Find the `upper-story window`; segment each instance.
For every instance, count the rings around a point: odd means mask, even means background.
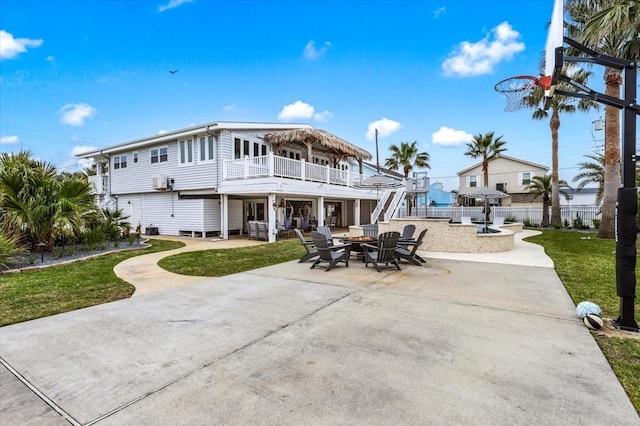
[[[531,184],[531,180],[533,176],[533,173],[529,172],[524,172],[520,174],[520,184],[523,185],[529,185]]]
[[[190,140],[180,141],[179,144],[179,165],[192,165],[194,161],[193,156],[193,140],[189,139]]]
[[[168,161],[168,148],[166,147],[162,147],[160,148],[155,148],[150,150],[150,160],[151,164],[159,163]]]
[[[478,187],[478,176],[474,175],[470,175],[472,176],[468,176],[467,179],[468,187]]]
[[[127,166],[127,156],[125,155],[119,155],[121,156],[117,156],[113,157],[113,168],[114,170],[126,168]]]
[[[206,137],[199,137],[199,160],[201,163],[213,161],[215,157],[214,144],[214,136],[210,136]]]
[[[262,155],[266,155],[267,151],[267,147],[263,144],[258,142],[252,142],[248,140],[239,138],[234,138],[234,158],[237,159],[245,157],[256,157]]]
[[[136,164],[138,163],[138,152],[133,152],[133,163]]]

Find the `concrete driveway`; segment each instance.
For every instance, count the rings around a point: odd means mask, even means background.
[[[290,262],[221,278],[210,279],[164,291],[1,328],[0,424],[4,425],[183,425],[238,424],[495,425],[640,424],[637,414],[591,335],[575,315],[574,306],[552,267],[449,259],[429,259],[425,267],[403,265],[403,271],[384,270],[381,274],[353,259],[348,268],[338,267],[329,272],[309,269],[310,263]]]

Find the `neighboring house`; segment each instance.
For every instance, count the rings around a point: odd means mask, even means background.
[[[569,200],[561,192],[560,199],[560,205],[572,205],[576,206],[579,205],[596,206],[596,195],[598,191],[598,188],[590,187],[585,187],[580,190],[576,189],[564,189],[563,192],[569,196]]]
[[[123,211],[134,229],[139,224],[143,232],[157,232],[161,234],[206,237],[217,235],[227,239],[230,234],[247,232],[247,222],[253,220],[269,222],[269,241],[275,240],[278,225],[289,219],[294,226],[308,229],[310,221],[321,225],[330,220],[338,226],[358,225],[371,214],[371,209],[378,198],[375,190],[358,188],[353,184],[364,177],[358,172],[362,162],[371,159],[370,153],[335,136],[306,124],[213,122],[124,143],[81,154],[77,157],[108,164],[108,174],[102,173],[102,167],[96,167],[100,174],[89,177],[94,184],[99,204]]]
[[[427,199],[428,201],[428,207],[448,207],[452,205],[456,202],[457,197],[457,193],[454,191],[445,191],[441,182],[435,182],[429,186],[429,191]]]
[[[541,200],[535,200],[525,191],[525,187],[530,184],[532,177],[547,175],[548,167],[527,161],[500,154],[489,162],[489,178],[488,187],[508,194],[507,198],[495,199],[491,200],[491,204],[503,206],[541,204]],[[483,186],[483,179],[482,162],[457,172],[459,179],[459,198],[458,202],[462,205],[475,205],[475,199],[467,196]]]

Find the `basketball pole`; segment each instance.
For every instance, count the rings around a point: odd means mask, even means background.
[[[590,56],[588,57],[572,57],[564,56],[563,60],[569,62],[587,62],[619,69],[623,72],[624,91],[623,99],[615,98],[595,91],[562,75],[560,79],[585,93],[555,90],[556,94],[565,96],[589,99],[621,109],[623,114],[621,126],[622,138],[622,187],[618,189],[616,212],[616,283],[617,294],[620,299],[620,315],[614,322],[615,327],[627,331],[640,332],[634,313],[636,293],[636,265],[637,259],[636,244],[638,229],[637,213],[638,215],[637,192],[635,178],[636,150],[636,138],[637,132],[636,115],[640,114],[640,107],[637,102],[637,75],[638,63],[600,54],[565,36],[563,41]]]

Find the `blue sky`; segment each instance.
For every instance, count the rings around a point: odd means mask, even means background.
[[[464,155],[466,142],[471,136],[492,131],[507,142],[505,154],[551,167],[551,139],[548,121],[532,121],[530,111],[504,113],[505,99],[494,91],[494,84],[514,75],[537,74],[553,6],[553,0],[487,1],[462,0],[454,1],[352,1],[138,0],[49,1],[3,0],[0,6],[0,152],[30,149],[35,156],[70,172],[79,168],[75,153],[212,121],[304,122],[328,131],[376,154],[373,129],[378,127],[381,163],[386,159],[389,144],[415,141],[431,155],[430,181],[441,181],[447,189],[457,189],[456,172],[478,162]],[[602,144],[603,132],[593,131],[592,122],[604,114],[601,110],[561,117],[560,140],[560,178],[570,181],[578,171],[577,164]],[[604,92],[600,70],[596,70],[589,87]]]

